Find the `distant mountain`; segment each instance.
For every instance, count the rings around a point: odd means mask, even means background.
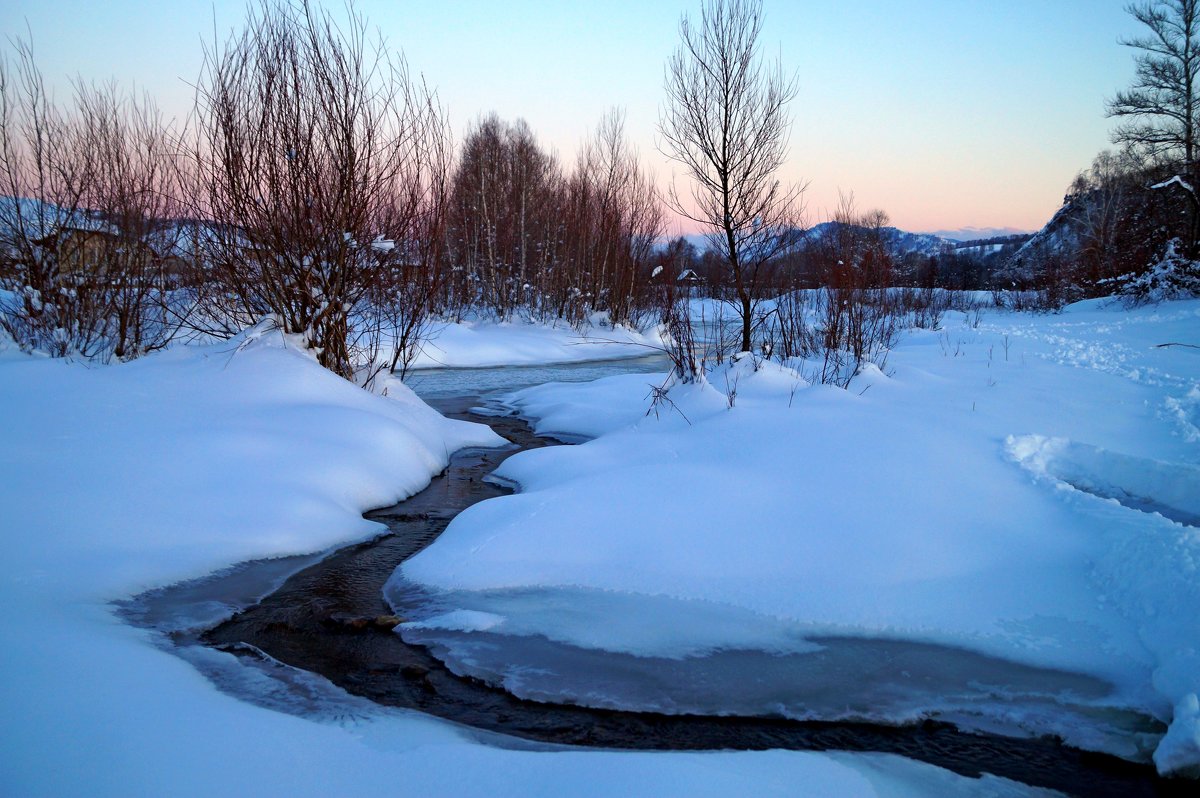
[[[989,254],[1022,242],[1033,234],[1011,228],[977,228],[971,227],[937,233],[915,233],[892,227],[885,227],[880,230],[890,254],[897,259],[912,253],[928,256],[956,252],[960,254]],[[816,246],[835,233],[844,223],[831,221],[815,225],[804,232],[801,248]],[[706,234],[694,233],[683,236],[700,253],[708,247]]]
[[[1026,230],[1010,227],[975,227],[970,226],[962,228],[932,231],[929,235],[961,242],[988,239],[993,239],[1017,235],[1029,234],[1035,231]]]
[[[907,232],[894,227],[884,227],[879,230],[889,253],[893,258],[900,258],[911,253],[915,253],[927,256],[944,254],[954,250],[955,242],[930,234]],[[817,246],[844,227],[848,226],[841,222],[824,222],[809,229],[804,235],[803,246]]]
[[[1001,254],[1011,255],[1033,238],[1035,234],[1027,233],[1020,233],[979,239],[975,239],[955,242],[954,253],[960,255],[981,256],[985,257]]]

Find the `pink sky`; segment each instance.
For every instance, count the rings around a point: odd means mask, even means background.
[[[783,178],[809,181],[810,222],[821,222],[837,204],[839,191],[854,191],[861,209],[883,208],[898,227],[916,231],[974,226],[1037,229],[1054,213],[1070,181],[1107,144],[1111,124],[1104,116],[1104,100],[1131,80],[1132,54],[1116,40],[1138,33],[1121,0],[1004,0],[840,0],[834,4],[766,0],[762,48],[799,77],[799,93],[792,106],[791,158]],[[610,0],[604,4],[548,3],[531,0],[450,0],[444,3],[398,3],[391,0],[362,0],[357,5],[438,91],[459,134],[481,113],[495,111],[508,120],[523,116],[542,140],[567,161],[608,108],[625,108],[629,136],[663,183],[675,168],[655,148],[664,63],[676,45],[679,15],[697,10],[699,0]],[[10,33],[31,30],[42,69],[65,91],[67,75],[134,83],[152,93],[169,115],[186,115],[201,56],[201,39],[240,23],[246,4],[240,0],[181,0],[168,4],[145,4],[134,0],[37,2],[16,0],[0,7],[0,27]]]

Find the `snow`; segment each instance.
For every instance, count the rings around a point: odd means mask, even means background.
[[[1067,673],[1091,680],[1024,697],[1025,715],[982,701],[972,709],[979,725],[1000,721],[1032,733],[1060,733],[1076,744],[1155,761],[1163,773],[1200,769],[1200,606],[1198,506],[1200,491],[1200,355],[1193,349],[1156,344],[1194,341],[1200,326],[1200,301],[1182,301],[1129,311],[1117,303],[1090,300],[1053,317],[992,313],[977,328],[962,314],[948,313],[940,331],[912,331],[889,356],[887,373],[869,367],[845,390],[804,383],[805,363],[756,365],[749,357],[716,370],[702,385],[674,387],[671,406],[646,415],[648,376],[613,377],[587,385],[544,386],[516,393],[507,401],[544,431],[599,437],[583,445],[530,451],[507,460],[498,475],[522,485],[522,493],[474,506],[460,515],[434,545],[401,566],[387,589],[390,599],[418,619],[459,609],[490,614],[484,655],[470,647],[471,633],[397,629],[437,646],[453,666],[511,684],[518,667],[505,668],[504,656],[520,662],[520,689],[609,705],[670,705],[616,680],[603,694],[575,695],[551,667],[540,679],[538,656],[579,658],[590,650],[594,669],[617,654],[674,659],[711,657],[735,647],[802,655],[805,640],[898,640],[972,652],[1009,667],[981,697],[1016,689],[1022,668],[1035,668],[1050,682]],[[803,714],[804,688],[781,679],[772,695],[787,714]],[[917,703],[884,702],[842,715],[906,719]],[[730,712],[765,700],[759,691],[735,691]],[[1166,735],[1130,718],[1140,712],[1170,725]],[[967,710],[952,702],[932,710],[951,716]]]
[[[536,748],[520,741],[475,733],[414,713],[385,710],[346,695],[322,680],[296,673],[270,673],[213,649],[193,649],[189,661],[176,656],[157,634],[122,623],[109,602],[248,559],[319,551],[378,533],[360,513],[418,491],[456,448],[497,442],[484,427],[444,420],[401,386],[390,384],[387,398],[373,396],[331,375],[280,337],[259,331],[219,346],[178,348],[118,366],[100,368],[22,355],[0,340],[0,402],[4,420],[0,450],[0,506],[3,510],[0,598],[5,614],[0,629],[0,794],[9,795],[480,795],[796,795],[1030,794],[1028,790],[992,777],[974,780],[892,756],[777,752],[652,754]],[[482,629],[497,619],[461,613],[441,623]],[[251,704],[219,690],[214,684],[238,685],[257,700]]]
[[[496,366],[576,362],[612,358],[630,358],[644,356],[662,348],[662,340],[657,330],[652,329],[644,333],[621,325],[611,326],[601,313],[592,318],[584,330],[580,331],[565,323],[541,324],[521,321],[501,322],[472,319],[435,326],[428,341],[424,342],[411,368],[418,369],[441,368],[474,368]]]
[[[1150,187],[1152,190],[1163,189],[1176,184],[1191,194],[1195,195],[1195,192],[1191,185],[1180,176],[1176,175],[1165,181],[1155,184]]]
[[[1161,303],[1165,301],[1200,297],[1200,263],[1183,256],[1179,251],[1181,240],[1175,237],[1168,242],[1165,251],[1159,260],[1149,265],[1148,269],[1140,274],[1127,274],[1106,280],[1131,304]]]
[[[375,251],[385,253],[390,252],[395,249],[396,245],[395,241],[379,236],[371,242],[370,247]]]
[[[666,373],[653,372],[646,374],[623,374],[583,383],[549,383],[529,388],[521,392],[519,406],[522,414],[530,418],[537,434],[552,437],[565,435],[571,437],[580,436],[595,437],[633,423],[648,413],[650,388],[660,385],[665,381]],[[667,368],[668,363],[654,363],[659,368]]]

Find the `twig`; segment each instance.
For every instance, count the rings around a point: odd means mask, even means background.
[[[659,404],[663,402],[667,403],[673,409],[691,426],[690,420],[668,395],[668,389],[665,382],[663,386],[657,386],[650,383],[650,392],[647,397],[653,397],[650,407],[647,410],[645,415],[649,416],[652,411],[656,419],[659,418],[658,409]],[[673,375],[668,375],[668,383]]]

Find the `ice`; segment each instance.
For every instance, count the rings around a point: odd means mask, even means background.
[[[238,564],[206,576],[147,591],[131,598],[114,602],[123,617],[135,624],[167,635],[205,630],[258,601],[276,589],[292,574],[320,560],[323,554],[282,557]]]
[[[611,326],[604,314],[595,314],[584,327],[578,328],[561,321],[544,324],[535,324],[518,321],[505,323],[469,318],[458,322],[435,324],[430,331],[429,339],[422,342],[412,368],[419,370],[445,368],[470,368],[530,365],[644,357],[661,351],[663,343],[660,331],[652,326],[644,332],[620,325]]]
[[[582,588],[537,589],[533,588],[429,594],[395,576],[385,587],[385,596],[394,610],[413,620],[401,625],[405,638],[418,631],[431,635],[446,631],[487,631],[506,636],[546,635],[552,640],[581,647],[659,658],[681,659],[707,654],[722,648],[760,649],[774,654],[812,652],[821,648],[808,641],[799,626],[734,606]],[[644,622],[647,616],[655,618],[653,626]],[[446,607],[459,608],[444,613]]]
[[[966,650],[899,639],[822,637],[804,625],[712,603],[575,588],[532,588],[426,595],[419,589],[394,579],[385,592],[395,611],[416,619],[397,629],[407,642],[426,646],[455,672],[497,685],[524,699],[619,709],[678,714],[779,716],[802,720],[834,720],[900,723],[932,718],[954,720],[965,728],[1021,735],[1057,734],[1075,745],[1146,759],[1163,727],[1113,701],[1114,687],[1103,680],[1080,674],[1022,665]],[[473,608],[440,613],[447,605]]]
[[[434,616],[422,621],[413,621],[406,624],[407,628],[414,630],[434,630],[472,632],[486,631],[500,625],[504,622],[504,617],[493,613],[462,609],[443,614]]]
[[[664,355],[646,355],[644,350],[634,350],[637,356],[618,359],[577,361],[563,364],[516,365],[501,368],[488,367],[470,368],[426,368],[410,373],[404,383],[422,398],[430,399],[471,395],[480,396],[512,391],[549,382],[587,382],[611,375],[639,372],[663,372],[669,367]]]

